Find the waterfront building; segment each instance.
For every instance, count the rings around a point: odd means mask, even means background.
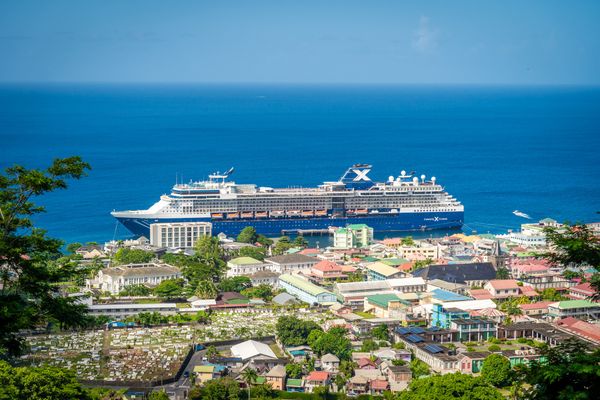
[[[347,249],[367,247],[373,242],[373,229],[365,224],[350,224],[344,228],[340,228],[334,231],[334,248],[341,249]]]
[[[150,244],[155,247],[174,248],[180,249],[193,248],[196,242],[201,238],[212,234],[212,224],[209,222],[172,222],[170,223],[156,223],[150,224]]]
[[[287,274],[301,272],[308,273],[312,267],[320,261],[320,260],[315,257],[308,256],[295,253],[297,254],[289,254],[271,257],[265,259],[266,264],[270,264],[267,268],[279,274]]]
[[[321,287],[316,285],[297,275],[285,274],[279,275],[279,286],[287,291],[286,292],[296,297],[302,301],[311,304],[330,304],[337,301],[336,296],[332,293]]]
[[[182,274],[179,268],[163,263],[147,263],[145,264],[130,264],[107,268],[100,270],[97,275],[93,280],[87,280],[85,285],[89,288],[94,288],[114,294],[117,294],[127,286],[141,284],[150,287],[156,286],[165,280],[182,278]]]
[[[237,257],[227,262],[227,266],[228,268],[226,274],[227,277],[233,277],[245,275],[250,275],[270,269],[271,265],[255,259],[251,257]]]

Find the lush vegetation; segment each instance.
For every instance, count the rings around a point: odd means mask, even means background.
[[[0,272],[1,285],[0,294],[0,357],[18,355],[23,350],[22,341],[17,335],[18,330],[34,328],[49,322],[54,322],[62,327],[77,327],[89,323],[85,310],[86,306],[76,304],[74,299],[59,295],[59,283],[77,279],[80,274],[76,263],[62,256],[61,249],[63,243],[59,240],[47,237],[45,231],[34,227],[31,217],[45,211],[44,207],[36,205],[31,199],[49,192],[67,187],[67,179],[80,179],[91,167],[77,156],[63,159],[56,159],[46,170],[28,169],[18,165],[6,169],[4,174],[0,174]]]
[[[315,322],[302,320],[292,316],[285,316],[279,318],[276,325],[276,332],[278,338],[284,346],[293,346],[304,345],[308,343],[308,338],[312,331],[321,329]]]
[[[309,335],[307,341],[309,346],[320,356],[329,353],[336,355],[341,360],[347,360],[351,359],[352,349],[351,343],[347,336],[348,333],[346,329],[339,327],[334,327],[325,332],[319,329],[313,330]]]
[[[153,252],[137,249],[121,248],[113,255],[113,262],[116,264],[134,264],[147,263],[151,261],[155,256]]]
[[[419,379],[415,379],[411,382],[407,391],[401,392],[397,397],[398,400],[445,400],[450,399],[473,400],[503,400],[502,395],[482,378],[460,373],[440,375]]]
[[[513,376],[513,372],[511,368],[510,361],[505,357],[499,354],[492,354],[485,359],[481,371],[481,375],[486,382],[497,387],[502,387],[510,384]]]

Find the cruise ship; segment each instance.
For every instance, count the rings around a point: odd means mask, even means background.
[[[412,172],[403,171],[397,176],[390,176],[386,182],[373,182],[368,175],[372,168],[369,164],[355,164],[346,170],[339,180],[326,182],[314,188],[282,188],[260,187],[254,184],[239,184],[229,180],[234,168],[224,173],[210,174],[208,180],[175,185],[169,195],[162,195],[159,201],[146,210],[114,211],[110,213],[135,235],[149,235],[150,223],[204,221],[211,222],[213,235],[222,232],[235,237],[244,227],[253,226],[261,235],[275,235],[305,231],[316,231],[360,223],[367,224],[377,232],[458,228],[462,226],[464,217],[464,206],[439,185],[434,176],[427,180],[425,175],[417,176]]]

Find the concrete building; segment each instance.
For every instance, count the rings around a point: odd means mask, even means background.
[[[89,288],[96,288],[102,291],[109,292],[113,294],[117,294],[127,286],[140,284],[152,287],[157,285],[165,280],[181,278],[182,274],[179,268],[167,264],[157,263],[149,263],[145,264],[131,264],[101,269],[93,280],[87,280],[85,285]]]
[[[378,262],[371,263],[366,266],[367,273],[370,281],[374,281],[391,279],[395,278],[399,278],[405,275],[403,272],[387,264],[380,261],[376,261]]]
[[[367,247],[373,242],[373,229],[364,224],[352,224],[342,228],[337,229],[334,233],[334,248],[341,249],[346,249]]]
[[[156,247],[175,248],[193,248],[196,242],[201,238],[212,234],[212,224],[209,222],[180,222],[176,223],[158,223],[150,224],[150,244]]]
[[[600,303],[596,303],[586,300],[568,300],[566,301],[560,301],[548,305],[548,317],[557,319],[569,317],[573,317],[585,319],[596,319],[600,318]]]
[[[338,283],[334,284],[333,289],[341,302],[350,306],[363,307],[365,297],[378,294],[420,293],[425,292],[427,286],[425,282],[422,278],[399,278],[397,279],[379,280],[358,282]]]
[[[270,385],[274,390],[284,390],[285,388],[286,370],[284,365],[279,364],[275,366],[265,375],[266,383]]]
[[[296,297],[302,301],[311,304],[326,304],[335,303],[337,300],[334,294],[321,287],[316,285],[297,275],[283,274],[279,278],[279,286],[287,291],[286,292]]]
[[[491,320],[482,318],[469,318],[465,319],[454,319],[450,321],[450,329],[458,331],[458,341],[475,341],[479,342],[484,341],[492,337],[497,337],[497,323]]]
[[[320,260],[315,257],[308,256],[295,253],[297,254],[289,254],[272,257],[265,259],[265,263],[270,264],[267,268],[279,274],[286,274],[300,272],[304,272],[308,273],[312,267],[320,261]]]
[[[428,259],[435,260],[441,258],[443,246],[439,244],[432,244],[425,241],[417,241],[412,245],[401,245],[396,247],[398,256],[412,261],[415,260],[424,260]]]
[[[243,275],[247,276],[269,269],[271,265],[255,259],[250,257],[237,257],[227,262],[227,266],[228,268],[226,274],[227,277],[234,277]]]

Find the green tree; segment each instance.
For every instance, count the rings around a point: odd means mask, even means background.
[[[402,239],[402,245],[405,246],[414,246],[415,244],[414,240],[412,236],[408,236]]]
[[[308,242],[303,236],[299,235],[298,235],[293,242],[294,246],[299,247],[305,248],[308,247]]]
[[[314,330],[322,330],[315,322],[302,320],[292,316],[283,316],[278,318],[276,325],[276,332],[278,338],[284,346],[295,346],[307,344],[307,340],[310,333]]]
[[[265,247],[268,247],[272,245],[273,244],[273,240],[270,239],[263,235],[258,235],[257,243]]]
[[[147,263],[151,261],[155,256],[153,252],[147,251],[141,249],[137,249],[121,248],[114,254],[113,259],[114,264],[118,265],[125,264],[136,264]]]
[[[164,389],[163,390],[159,390],[151,392],[149,396],[148,395],[148,400],[169,400],[169,396],[167,394]]]
[[[151,294],[151,290],[146,286],[142,284],[133,284],[135,285],[130,285],[125,287],[120,291],[119,295],[122,296],[147,296]]]
[[[474,377],[470,375],[458,373],[438,375],[420,379],[414,379],[410,384],[408,390],[401,392],[397,399],[402,400],[446,400],[450,399],[473,400],[503,400],[502,395],[493,387],[479,377]]]
[[[225,278],[220,281],[217,286],[220,291],[225,292],[241,292],[242,290],[250,288],[252,285],[250,278],[243,276],[238,276],[230,278]]]
[[[410,363],[409,367],[410,367],[413,377],[414,378],[418,378],[422,376],[425,376],[430,374],[430,370],[428,365],[424,362],[416,358],[414,358]]]
[[[213,361],[215,359],[219,356],[219,352],[214,345],[209,345],[206,351],[206,356],[209,361]]]
[[[339,370],[341,374],[343,374],[346,379],[350,379],[354,374],[354,371],[358,364],[354,362],[349,360],[341,360],[340,363]]]
[[[58,283],[70,280],[78,276],[77,265],[70,261],[58,261],[62,256],[61,250],[62,241],[47,237],[45,231],[34,227],[31,217],[45,211],[44,207],[36,205],[31,199],[49,192],[67,187],[67,178],[80,179],[91,167],[77,156],[63,159],[56,159],[47,170],[33,169],[29,170],[17,165],[7,168],[4,174],[0,174],[0,261],[0,333],[0,355],[18,355],[22,349],[22,339],[16,334],[19,330],[30,329],[52,320],[64,327],[73,327],[85,325],[89,322],[86,316],[86,306],[74,303],[76,299],[60,296]]]
[[[249,367],[247,367],[242,371],[241,375],[244,382],[246,383],[248,391],[248,399],[250,400],[251,392],[251,388],[254,383],[256,383],[258,376],[257,371]]]
[[[415,271],[426,267],[432,264],[433,264],[433,260],[428,258],[424,260],[418,260],[413,263],[412,271]]]
[[[76,374],[72,371],[55,367],[13,367],[4,361],[0,361],[0,399],[13,400],[30,400],[43,399],[52,400],[75,399],[88,399],[89,395],[77,380]]]
[[[369,352],[374,351],[379,349],[379,346],[377,342],[371,339],[367,339],[365,340],[364,340],[362,345],[361,348],[361,352]]]
[[[74,254],[76,251],[77,250],[82,247],[82,244],[78,242],[73,242],[75,243],[70,243],[70,244],[66,246],[66,250],[71,254]]]
[[[276,243],[273,249],[272,250],[273,255],[279,255],[283,254],[294,246],[290,241],[289,237],[285,236],[282,236]]]
[[[577,339],[568,339],[554,347],[543,347],[541,353],[547,360],[542,362],[532,361],[527,366],[522,366],[519,374],[528,385],[524,389],[526,399],[537,400],[563,400],[572,399],[585,400],[597,398],[600,391],[600,350],[596,349],[592,351],[587,345]]]
[[[240,257],[250,257],[260,261],[263,261],[266,256],[266,252],[265,248],[259,247],[247,246],[241,248],[238,253]]]
[[[508,269],[503,267],[501,267],[497,269],[496,274],[496,279],[509,279],[510,277],[510,275]]]
[[[583,224],[575,224],[573,225],[566,225],[561,229],[549,227],[545,228],[546,240],[550,247],[554,250],[543,255],[556,264],[566,266],[589,266],[600,269],[600,239],[593,232],[590,228]]]
[[[211,380],[205,383],[203,387],[196,387],[189,391],[188,396],[190,400],[237,400],[241,399],[239,386],[238,382],[228,377],[219,378]]]
[[[218,292],[216,285],[212,281],[206,280],[202,280],[198,282],[198,283],[194,292],[196,296],[202,299],[216,299]]]
[[[183,292],[183,279],[171,279],[163,281],[156,286],[153,291],[156,296],[163,298],[170,299],[174,298],[181,297]]]
[[[390,341],[389,330],[387,326],[387,325],[382,324],[377,326],[371,330],[371,335],[375,338],[381,340]]]
[[[247,226],[249,227],[246,227],[241,231],[237,237],[236,241],[238,242],[245,243],[256,243],[257,239],[258,239],[258,235],[255,228],[251,226]]]
[[[505,357],[499,354],[492,354],[485,358],[481,371],[481,375],[485,381],[494,386],[499,387],[503,387],[509,385],[511,382],[513,374],[509,360]]]
[[[541,296],[543,300],[548,301],[557,301],[564,300],[564,297],[554,288],[547,288],[542,291]]]
[[[245,289],[240,293],[251,298],[259,298],[265,301],[270,301],[273,297],[273,289],[270,285],[262,284],[257,286]]]
[[[310,333],[307,339],[308,345],[319,355],[330,353],[336,355],[341,360],[346,360],[350,359],[352,352],[352,348],[350,340],[347,337],[347,329],[335,327],[325,332],[320,330],[315,330]]]
[[[303,373],[303,368],[301,364],[295,363],[290,363],[285,366],[287,377],[289,378],[296,379],[301,377]]]
[[[320,399],[325,399],[328,397],[329,391],[329,387],[327,386],[318,386],[312,389],[314,390],[312,391],[313,395]]]

